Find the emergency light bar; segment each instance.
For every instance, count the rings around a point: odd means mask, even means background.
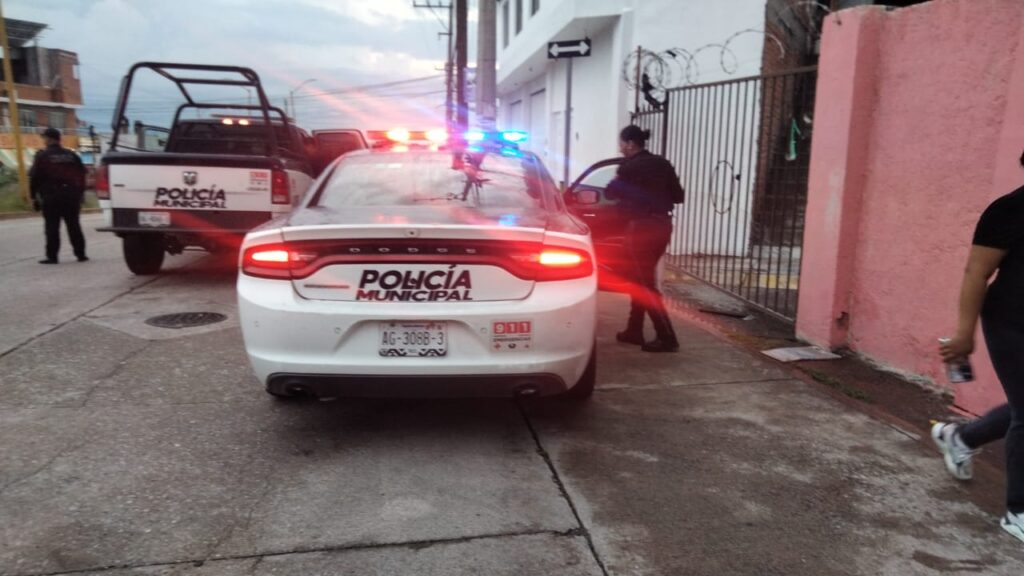
[[[442,129],[420,130],[410,130],[398,127],[387,130],[370,130],[366,132],[368,139],[376,141],[381,141],[393,143],[397,143],[422,142],[427,141],[438,144],[446,142],[448,138],[447,130]]]
[[[526,132],[515,130],[505,131],[487,132],[479,130],[472,130],[464,132],[463,137],[467,143],[480,143],[484,142],[493,143],[502,143],[519,144],[526,141],[529,138]]]

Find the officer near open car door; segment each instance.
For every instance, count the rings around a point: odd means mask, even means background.
[[[642,350],[649,352],[677,352],[679,345],[657,283],[657,266],[671,238],[673,204],[684,202],[684,192],[674,168],[668,160],[647,150],[646,144],[651,132],[631,124],[620,131],[619,149],[626,160],[620,165],[614,179],[608,184],[606,195],[609,199],[618,200],[624,216],[629,219],[625,240],[626,255],[632,260],[632,276],[630,280],[631,307],[626,329],[616,335],[618,342],[641,345]],[[644,341],[643,327],[645,314],[650,316],[657,337],[652,341]]]
[[[79,218],[84,197],[86,170],[78,155],[60,145],[61,132],[54,128],[47,128],[42,134],[47,147],[36,154],[30,173],[30,187],[33,200],[33,208],[37,211],[42,210],[45,222],[46,246],[46,257],[39,264],[58,264],[60,244],[60,222],[65,222],[74,253],[79,262],[87,261],[85,241]]]

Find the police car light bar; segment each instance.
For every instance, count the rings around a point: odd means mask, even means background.
[[[393,142],[397,142],[404,143],[409,141],[411,137],[410,131],[406,129],[402,128],[396,128],[388,131],[386,134],[387,139]]]
[[[448,141],[448,136],[447,131],[443,129],[434,129],[426,132],[426,139],[431,142],[439,144]]]
[[[502,139],[508,142],[514,143],[518,143],[526,141],[528,137],[526,133],[521,131],[506,131],[500,133]]]
[[[527,133],[522,131],[516,130],[491,132],[487,132],[480,130],[470,130],[463,133],[463,138],[466,143],[479,145],[485,143],[491,146],[510,146],[514,148],[528,139]]]

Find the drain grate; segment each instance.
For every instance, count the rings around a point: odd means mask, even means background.
[[[162,328],[177,329],[195,327],[213,324],[226,320],[226,316],[222,314],[210,312],[187,312],[183,313],[168,314],[152,317],[144,321],[149,325]]]

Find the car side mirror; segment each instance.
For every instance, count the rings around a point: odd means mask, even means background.
[[[600,197],[598,190],[591,188],[581,188],[572,191],[571,195],[575,204],[584,205],[591,205],[599,203]]]

